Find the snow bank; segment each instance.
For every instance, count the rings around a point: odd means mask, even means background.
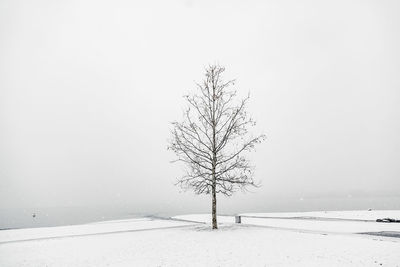
[[[240,215],[248,216],[269,217],[309,217],[332,218],[343,219],[364,220],[371,220],[375,221],[376,219],[383,218],[391,218],[400,219],[400,210],[370,210],[372,211],[364,210],[357,210],[355,211],[326,211],[304,212],[299,212],[277,213],[245,213]]]
[[[113,221],[109,221],[79,225],[51,227],[35,228],[20,229],[4,230],[0,231],[0,243],[39,239],[52,238],[59,238],[63,237],[84,235],[105,234],[128,231],[144,230],[181,226],[193,224],[186,222],[169,221],[161,220],[153,220],[146,218],[142,218],[138,219],[134,219]]]

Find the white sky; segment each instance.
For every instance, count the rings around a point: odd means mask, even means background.
[[[180,191],[173,183],[182,172],[179,165],[169,164],[175,155],[166,150],[171,121],[180,119],[184,103],[181,95],[195,89],[194,82],[201,80],[205,66],[210,63],[219,63],[227,68],[226,79],[237,78],[237,90],[243,93],[251,92],[250,110],[258,123],[257,131],[266,133],[268,138],[251,156],[257,166],[256,175],[264,186],[250,194],[237,194],[229,202],[223,201],[222,211],[237,207],[250,212],[256,205],[260,210],[270,198],[295,199],[311,197],[328,198],[333,196],[366,195],[373,197],[384,195],[399,196],[400,188],[400,15],[400,1],[167,1],[14,1],[0,0],[0,207],[129,205],[150,210],[161,209],[187,210],[208,209],[210,200]],[[385,203],[391,208],[399,203]]]

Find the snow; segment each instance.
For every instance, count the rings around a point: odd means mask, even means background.
[[[368,232],[391,231],[396,231],[400,232],[400,223],[395,223],[390,224],[388,223],[362,222],[346,221],[327,221],[309,220],[283,219],[279,219],[249,218],[242,218],[242,223],[247,224],[284,228],[326,232],[337,233],[357,233]]]
[[[219,230],[210,230],[210,214],[177,215],[173,220],[152,219],[148,218],[114,221],[71,226],[8,230],[0,231],[0,266],[400,266],[400,238],[391,238],[354,234],[360,232],[356,229],[394,229],[398,231],[397,224],[385,224],[373,222],[353,221],[330,221],[285,219],[243,218],[243,224],[234,224],[234,216],[219,216]],[[358,212],[349,212],[347,218],[356,218]],[[265,217],[265,214],[252,214],[252,216]],[[302,231],[309,227],[312,231]]]
[[[242,214],[242,223],[263,226],[305,230],[312,231],[316,231],[328,233],[355,233],[372,232],[389,231],[400,232],[400,223],[378,223],[374,221],[378,218],[384,218],[388,217],[393,218],[400,218],[400,211],[396,210],[382,210],[380,211],[336,211],[320,212],[272,213]],[[368,221],[357,221],[359,220],[370,220]]]
[[[400,219],[400,210],[370,210],[372,211],[364,210],[357,210],[355,211],[325,211],[303,212],[299,212],[277,213],[246,213],[241,215],[247,216],[270,217],[311,217],[330,218],[343,219],[366,220],[374,220],[381,218],[388,218]]]
[[[59,238],[63,237],[84,235],[105,234],[120,232],[157,229],[158,228],[164,228],[181,226],[193,224],[194,223],[158,220],[152,220],[148,218],[140,218],[142,219],[121,220],[100,222],[88,224],[67,226],[51,227],[35,228],[19,229],[0,231],[0,243],[13,241],[13,242],[26,240],[50,238]]]

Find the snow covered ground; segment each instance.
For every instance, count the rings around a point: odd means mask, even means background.
[[[392,218],[396,218],[400,219],[400,210],[357,210],[355,211],[325,211],[303,212],[298,212],[276,213],[250,213],[240,214],[245,216],[270,217],[306,217],[327,218],[343,219],[364,220],[371,220],[375,221],[376,219],[389,217]]]
[[[352,212],[328,212],[326,217],[321,213],[271,214],[244,214],[251,217],[242,217],[242,224],[234,224],[234,216],[219,216],[220,230],[214,231],[209,228],[210,215],[199,214],[178,216],[171,219],[151,218],[111,221],[71,226],[7,230],[0,231],[0,266],[400,266],[400,238],[364,235],[356,233],[375,231],[400,232],[400,224],[390,223],[379,223],[368,221],[352,221],[334,220],[335,218],[371,220],[382,216],[386,211],[370,211],[367,215],[360,211]],[[386,217],[399,217],[400,211],[387,211]],[[286,219],[262,217],[288,217]],[[327,220],[317,218],[333,218]]]
[[[290,228],[313,231],[317,231],[331,233],[356,233],[369,232],[392,231],[396,231],[400,233],[400,223],[376,223],[376,219],[389,217],[391,218],[400,219],[400,211],[386,210],[388,211],[339,211],[317,212],[291,213],[270,213],[248,214],[241,214],[243,217],[242,222],[244,223],[256,225],[266,225],[272,227]]]

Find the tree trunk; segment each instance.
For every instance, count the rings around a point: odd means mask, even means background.
[[[216,163],[217,159],[216,142],[216,120],[215,115],[216,109],[215,107],[216,97],[215,93],[216,89],[215,85],[213,83],[213,88],[212,109],[212,128],[213,134],[212,151],[213,155],[212,162],[212,229],[218,229],[217,221],[216,200]],[[213,78],[214,80],[214,72],[212,72]]]
[[[216,202],[216,190],[215,185],[213,185],[212,190],[212,229],[218,229],[217,223],[217,219]]]

